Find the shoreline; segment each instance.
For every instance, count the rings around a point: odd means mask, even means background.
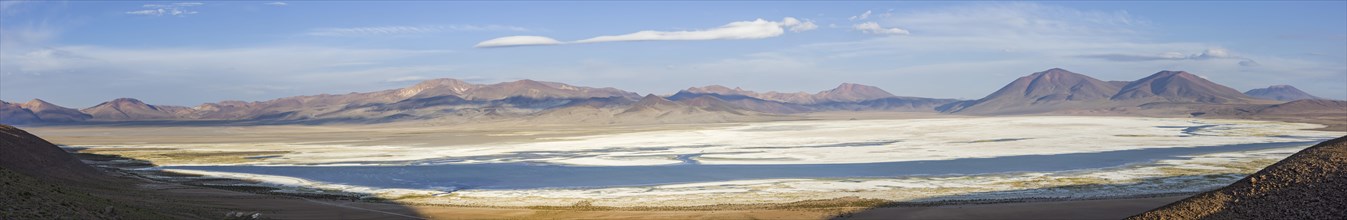
[[[1110,194],[1076,197],[1051,196],[1043,197],[1008,198],[968,198],[931,201],[899,201],[851,196],[842,196],[820,199],[806,199],[782,202],[732,203],[689,205],[638,205],[612,206],[587,202],[584,208],[574,209],[579,202],[548,205],[484,205],[444,203],[424,200],[419,198],[438,198],[437,194],[452,194],[448,193],[420,190],[406,190],[412,194],[421,195],[390,195],[383,191],[372,188],[357,190],[323,187],[315,187],[299,184],[286,186],[263,182],[253,178],[234,178],[161,170],[138,168],[125,168],[117,168],[120,172],[137,173],[138,176],[159,181],[253,193],[295,196],[346,201],[378,201],[417,206],[474,208],[494,208],[515,209],[522,208],[542,210],[602,210],[625,211],[678,210],[734,210],[757,209],[776,209],[798,206],[790,204],[808,203],[820,208],[855,208],[858,203],[868,204],[864,208],[946,206],[957,205],[1020,203],[1076,201],[1129,199],[1158,197],[1195,194],[1210,189],[1199,187],[1176,191],[1152,193]],[[801,181],[829,182],[838,180],[805,179]],[[130,163],[133,165],[144,166],[149,163]],[[704,185],[716,185],[719,183],[697,183]],[[111,158],[118,158],[114,156],[98,155]],[[780,180],[756,180],[769,182]],[[1271,150],[1286,150],[1284,147]],[[107,163],[99,167],[108,168]],[[1211,186],[1217,187],[1225,182]],[[577,201],[589,201],[584,198]],[[136,160],[120,160],[124,162]]]
[[[1101,197],[1075,198],[1029,198],[1007,199],[957,200],[921,202],[897,202],[878,199],[865,199],[850,197],[777,203],[723,204],[688,206],[630,206],[626,207],[582,205],[528,206],[453,205],[410,202],[396,200],[372,199],[357,192],[333,191],[322,193],[308,193],[286,192],[287,188],[220,184],[203,184],[191,183],[197,181],[230,181],[240,183],[248,183],[253,181],[245,179],[222,178],[195,174],[158,170],[127,170],[133,168],[116,168],[100,164],[105,172],[115,172],[157,182],[211,188],[246,193],[300,197],[301,198],[380,204],[397,204],[417,207],[458,208],[517,209],[571,211],[724,211],[769,210],[834,209],[869,209],[982,205],[1093,201],[1100,201],[1192,196],[1202,191],[1190,192],[1142,194]],[[91,156],[104,156],[117,157],[113,155],[77,153],[83,161]],[[145,165],[144,163],[129,162],[121,164],[129,167]],[[856,211],[838,211],[833,217],[847,215]],[[148,175],[143,171],[148,171],[159,175]],[[311,188],[318,191],[326,191],[322,189]],[[176,179],[164,179],[168,177]]]

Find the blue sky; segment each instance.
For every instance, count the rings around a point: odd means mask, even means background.
[[[457,78],[476,83],[492,83],[526,78],[598,87],[614,87],[640,93],[669,94],[688,87],[716,84],[759,91],[821,91],[846,82],[874,85],[902,96],[977,99],[1018,77],[1057,66],[1105,80],[1135,80],[1161,70],[1185,70],[1242,91],[1281,83],[1293,85],[1321,97],[1347,99],[1347,2],[732,2],[320,2],[312,1],[290,2],[48,2],[0,1],[0,6],[0,99],[21,102],[35,97],[70,107],[86,107],[118,97],[135,97],[153,104],[192,105],[223,100],[255,101],[295,95],[358,92],[397,88],[430,78]]]

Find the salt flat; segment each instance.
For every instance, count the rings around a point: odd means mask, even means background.
[[[1146,148],[1211,146],[1232,144],[1312,140],[1316,138],[1333,137],[1338,133],[1298,130],[1317,128],[1319,125],[1252,121],[1106,117],[1005,117],[995,118],[769,122],[700,130],[658,131],[557,138],[532,143],[467,146],[440,152],[457,157],[479,157],[543,152],[559,154],[555,157],[511,158],[507,156],[466,162],[541,162],[596,166],[677,164],[683,162],[669,155],[699,154],[695,159],[702,164],[804,164],[863,163],[989,157],[1097,152]],[[1208,128],[1185,133],[1184,128],[1212,125]],[[1284,136],[1299,136],[1305,138],[1289,138]]]
[[[679,164],[738,165],[843,164],[993,158],[1029,155],[1052,155],[1166,148],[1194,148],[1241,144],[1305,142],[1340,136],[1345,133],[1307,130],[1323,127],[1315,124],[1238,120],[1167,118],[1041,116],[1016,117],[889,119],[865,120],[812,120],[637,128],[633,129],[589,128],[548,128],[537,131],[522,126],[480,130],[413,131],[420,142],[395,141],[399,135],[346,137],[331,141],[267,136],[244,142],[214,141],[210,143],[133,143],[77,145],[98,150],[120,149],[151,155],[156,152],[262,152],[252,159],[228,160],[175,160],[153,161],[161,165],[370,166],[413,166],[443,164],[536,163],[576,166],[653,166]],[[1206,154],[1098,169],[960,175],[847,178],[799,178],[722,181],[623,187],[519,189],[507,190],[428,188],[386,188],[328,183],[292,177],[179,169],[175,171],[258,180],[268,184],[372,193],[405,202],[434,204],[506,206],[567,205],[582,201],[604,206],[665,206],[787,202],[852,196],[900,201],[931,201],[969,199],[1007,199],[1033,197],[1101,197],[1174,192],[1194,192],[1225,184],[1309,145],[1263,150]],[[451,139],[473,135],[500,139],[461,141],[438,141],[429,136]],[[344,144],[360,138],[375,139],[358,144]],[[1092,183],[1096,188],[1061,188]]]
[[[239,173],[171,169],[172,171],[260,181],[269,186],[295,187],[293,191],[319,192],[312,189],[367,193],[407,203],[446,205],[489,206],[566,206],[580,202],[603,206],[627,207],[636,206],[700,206],[704,205],[780,203],[848,197],[881,199],[902,202],[960,201],[1009,199],[1089,199],[1161,194],[1198,192],[1225,185],[1308,146],[1297,146],[1272,149],[1205,154],[1101,169],[962,175],[926,176],[904,176],[881,178],[766,179],[711,182],[632,187],[580,188],[555,188],[513,190],[453,189],[413,189],[381,188],[336,184],[279,176]]]
[[[95,148],[166,148],[192,151],[285,151],[289,153],[272,153],[268,158],[240,161],[236,164],[270,165],[367,164],[508,163],[513,162],[549,163],[588,166],[625,166],[677,164],[688,162],[677,158],[681,155],[702,164],[820,164],[885,162],[1100,152],[1132,149],[1211,146],[1232,144],[1307,141],[1342,135],[1338,132],[1303,130],[1322,127],[1312,124],[1233,120],[1117,117],[1040,117],[947,118],[888,120],[835,120],[771,122],[717,125],[704,128],[628,132],[612,131],[606,134],[569,136],[523,137],[486,143],[458,144],[347,145],[318,142],[274,141],[246,143],[175,144],[80,145]],[[216,162],[165,161],[162,165],[190,165],[221,164]],[[486,135],[509,135],[521,131],[486,132]],[[1184,129],[1203,127],[1190,132]],[[444,138],[455,138],[451,133]]]

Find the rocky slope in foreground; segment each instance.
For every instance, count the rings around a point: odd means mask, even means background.
[[[262,219],[422,219],[414,210],[400,205],[388,203],[348,203],[333,205],[327,203],[284,196],[255,194],[148,180],[135,174],[120,172],[105,172],[88,165],[51,143],[27,132],[7,125],[0,124],[0,219],[258,219],[248,214],[255,214]],[[369,208],[353,208],[348,206],[360,206]],[[154,175],[170,175],[165,172]],[[235,216],[225,216],[232,212]]]
[[[1128,219],[1347,219],[1347,177],[1347,136],[1327,141],[1301,151],[1279,162],[1226,187],[1204,193],[1134,216]]]
[[[55,145],[17,128],[6,125],[0,124],[0,168],[39,178],[67,181],[94,181],[106,179],[107,177],[95,169],[77,159]]]
[[[0,219],[141,219],[183,217],[165,215],[146,210],[144,206],[122,204],[83,189],[93,185],[135,187],[123,182],[116,181],[80,161],[53,144],[24,131],[7,125],[0,125],[0,185],[4,185],[0,191],[0,205]]]

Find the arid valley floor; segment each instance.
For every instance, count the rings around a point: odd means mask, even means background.
[[[124,157],[168,168],[142,167],[126,168],[152,179],[198,186],[306,198],[350,198],[377,202],[336,202],[348,207],[379,210],[390,202],[412,208],[390,214],[436,218],[819,218],[839,217],[874,218],[901,216],[916,218],[980,218],[1008,214],[1052,218],[1033,213],[1065,213],[1060,218],[1122,218],[1172,202],[1185,196],[1223,186],[1317,142],[1347,134],[1315,124],[1229,119],[1056,116],[979,117],[921,113],[814,114],[749,122],[671,125],[606,125],[545,124],[502,121],[461,126],[443,126],[424,121],[368,125],[305,125],[239,126],[152,125],[42,126],[25,128],[34,134],[82,153]],[[1136,162],[1095,163],[1075,168],[1046,169],[1027,167],[1025,171],[976,173],[981,168],[935,173],[834,178],[761,178],[623,185],[610,183],[581,187],[521,187],[492,189],[490,184],[453,186],[383,187],[370,184],[312,180],[288,176],[206,171],[192,166],[381,167],[513,163],[574,167],[660,167],[723,165],[761,165],[874,164],[1043,155],[1086,155],[1099,152],[1190,148],[1260,143],[1292,143],[1287,145],[1160,156],[1139,156]],[[104,166],[116,167],[128,160],[105,160]],[[268,215],[301,217],[280,211]],[[1097,210],[1090,212],[1062,212],[1068,209]],[[390,175],[365,178],[398,178]],[[525,182],[530,179],[501,179]]]

